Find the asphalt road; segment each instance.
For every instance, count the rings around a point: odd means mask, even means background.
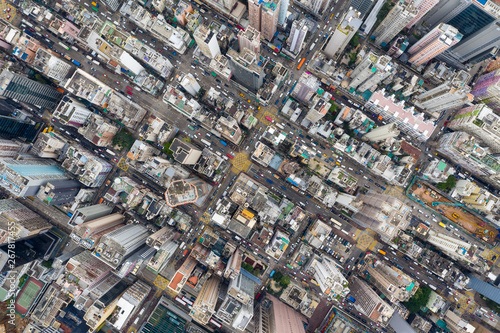
[[[380,258],[386,261],[387,264],[392,265],[401,265],[403,271],[416,279],[422,284],[435,286],[438,291],[444,292],[447,287],[446,282],[440,280],[440,278],[430,271],[428,271],[421,265],[417,262],[409,258],[407,258],[411,260],[405,260],[405,255],[390,248],[383,248],[386,253],[385,257],[379,254]]]

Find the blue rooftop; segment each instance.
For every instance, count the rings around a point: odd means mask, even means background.
[[[63,175],[66,173],[54,165],[8,165],[9,169],[10,168],[20,175],[26,177],[41,175]]]

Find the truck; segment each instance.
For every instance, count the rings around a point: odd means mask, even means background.
[[[73,59],[72,62],[74,64],[79,67],[81,67],[81,63],[80,63],[77,61]]]
[[[386,252],[382,250],[379,250],[379,253],[383,255],[386,255]]]
[[[353,303],[355,303],[356,300],[354,300],[356,299],[351,296],[349,296],[348,299],[350,301]]]
[[[270,273],[270,277],[273,277],[274,273],[275,275],[275,270],[274,270]]]
[[[96,65],[100,65],[100,62],[96,60],[92,60],[92,62]]]
[[[266,179],[267,182],[271,184],[273,184],[273,181],[269,179]]]
[[[273,175],[276,179],[280,179],[280,177],[278,175],[274,174]]]
[[[440,226],[444,228],[447,226],[442,222],[440,222],[439,225]]]
[[[225,141],[221,140],[220,139],[220,143],[225,146],[227,146],[227,143]]]

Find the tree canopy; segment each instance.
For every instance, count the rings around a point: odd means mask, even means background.
[[[450,175],[447,179],[446,182],[441,182],[436,185],[437,188],[443,191],[445,191],[447,192],[456,186],[456,179],[454,176]]]
[[[406,308],[413,314],[419,312],[421,308],[425,306],[427,304],[430,294],[432,290],[428,287],[424,286],[421,286],[412,297],[408,302],[403,303]]]

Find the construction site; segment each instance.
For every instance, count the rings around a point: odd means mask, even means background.
[[[498,234],[498,230],[497,230],[479,217],[472,213],[462,204],[446,197],[442,195],[433,187],[425,183],[416,180],[411,186],[408,193],[415,200],[425,207],[442,216],[446,220],[455,224],[476,237],[485,243],[493,245],[496,241]]]

